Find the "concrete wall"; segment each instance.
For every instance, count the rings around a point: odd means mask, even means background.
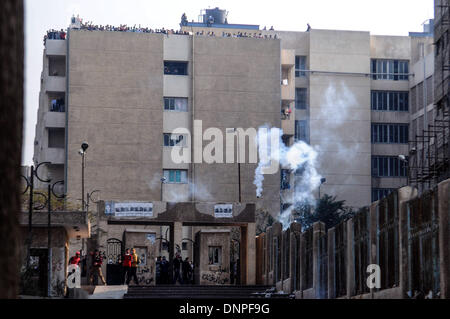
[[[67,284],[66,281],[67,274],[68,252],[67,250],[68,238],[66,230],[62,227],[55,228],[52,228],[51,233],[52,238],[51,247],[52,255],[51,284],[51,288],[50,290],[51,296],[58,297],[64,296]],[[31,249],[39,249],[48,250],[48,230],[44,227],[35,227],[32,233],[33,239]],[[23,272],[26,267],[26,261],[27,251],[26,239],[28,235],[28,226],[21,226],[21,237],[23,240],[21,252],[22,259],[21,268]],[[29,282],[22,282],[22,286],[28,287],[28,289],[32,289],[24,292],[24,294],[33,294],[40,293],[32,290],[37,288],[38,278],[36,275],[31,278],[29,278]]]
[[[204,230],[196,233],[196,241],[198,244],[198,259],[196,262],[194,270],[195,274],[195,283],[202,285],[222,285],[230,283],[230,257],[228,252],[230,251],[230,230]],[[222,255],[220,264],[209,264],[209,247],[221,247],[221,251]]]
[[[102,198],[116,200],[144,200],[160,198],[160,182],[153,187],[150,183],[155,176],[159,180],[162,175],[162,158],[161,145],[163,129],[163,36],[159,34],[147,34],[108,32],[89,32],[71,30],[68,62],[69,60],[69,76],[67,168],[67,190],[69,198],[79,198],[81,190],[80,166],[81,160],[78,151],[82,142],[86,140],[89,144],[86,160],[86,190],[101,189]]]
[[[346,295],[339,298],[363,299],[450,298],[448,293],[450,282],[448,262],[449,251],[448,247],[449,229],[448,223],[450,214],[448,204],[450,180],[446,180],[430,191],[418,197],[416,189],[407,186],[399,189],[385,198],[358,212],[356,216],[347,221],[343,221],[345,248],[344,268],[346,280],[344,284]],[[303,232],[298,252],[300,259],[299,268],[295,269],[292,262],[295,252],[290,249],[290,275],[296,270],[300,275],[300,289],[292,291],[298,298],[337,298],[337,275],[335,271],[343,264],[338,265],[335,253],[338,244],[336,237],[337,228],[330,228],[326,236],[321,223],[315,223],[308,232],[313,231],[312,242],[308,247],[306,239],[307,232]],[[369,274],[366,268],[369,264],[379,265],[381,273],[381,289],[365,287]],[[259,271],[257,281],[289,292],[293,281],[275,282],[268,276]],[[276,260],[281,257],[284,250],[283,245],[278,253],[266,245],[256,251],[262,252],[264,256],[257,256],[257,260]],[[312,259],[305,260],[305,250],[312,248]],[[273,236],[273,228],[269,228],[263,238]],[[327,246],[325,251],[322,243],[324,238]],[[307,279],[313,285],[304,286]],[[294,223],[290,226],[295,229],[299,226]],[[311,278],[304,277],[310,272]]]
[[[311,145],[319,149],[319,173],[328,180],[321,188],[321,192],[335,195],[340,199],[346,200],[347,205],[355,207],[362,207],[370,202],[371,177],[370,166],[371,147],[370,136],[370,80],[366,77],[330,74],[311,74],[309,79],[310,101],[310,139]],[[361,32],[318,30],[310,30],[309,69],[332,72],[345,72],[366,73],[370,72],[370,40],[368,32]]]
[[[268,124],[274,127],[280,127],[280,40],[250,39],[246,38],[194,37],[195,48],[194,61],[194,104],[195,120],[202,120],[203,132],[210,127],[218,127],[225,136],[226,128],[256,128]],[[238,169],[237,164],[194,164],[193,169],[193,182],[200,187],[208,191],[216,201],[224,202],[237,201],[239,197],[238,190]],[[275,216],[279,211],[278,195],[279,189],[279,173],[265,176],[263,198],[256,200],[255,186],[253,185],[255,164],[241,164],[242,202],[256,202],[259,207],[266,209]],[[203,148],[211,142],[203,141]]]

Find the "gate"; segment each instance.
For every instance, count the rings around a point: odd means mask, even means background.
[[[106,258],[107,263],[106,280],[108,285],[122,285],[123,283],[122,265],[123,245],[122,241],[112,238],[107,240],[107,247]]]

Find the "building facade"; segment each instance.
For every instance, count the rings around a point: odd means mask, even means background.
[[[286,146],[302,139],[318,151],[317,169],[326,180],[320,191],[335,196],[351,207],[363,207],[386,195],[392,190],[407,184],[408,166],[397,156],[409,153],[408,140],[411,115],[409,90],[414,82],[413,63],[418,55],[419,42],[430,43],[432,37],[396,36],[376,36],[366,32],[311,29],[305,32],[260,30],[259,26],[229,24],[220,18],[196,23],[182,20],[180,34],[86,30],[73,23],[65,40],[46,39],[34,159],[35,163],[50,162],[45,168],[48,176],[55,180],[63,180],[68,202],[76,207],[82,196],[82,158],[79,152],[82,141],[89,142],[85,163],[84,191],[89,194],[97,189],[104,203],[151,203],[160,214],[167,210],[168,203],[185,202],[233,205],[255,203],[256,211],[266,211],[275,216],[297,201],[295,180],[302,177],[302,172],[281,170],[265,177],[263,197],[257,198],[254,183],[256,163],[248,163],[252,153],[247,147],[243,163],[236,163],[238,145],[252,138],[249,130],[266,126],[282,128]],[[195,234],[202,230],[202,223],[183,225],[177,234],[166,234],[175,230],[166,225],[142,224],[144,218],[122,216],[123,224],[114,228],[111,223],[98,217],[106,211],[97,210],[98,220],[93,219],[93,243],[82,246],[83,250],[98,247],[108,255],[108,240],[119,240],[126,246],[125,238],[137,238],[139,233],[147,233],[160,241],[157,255],[173,256],[173,249],[164,250],[163,240],[174,239],[184,257],[194,258]],[[187,152],[191,163],[176,163],[173,154]],[[242,139],[232,137],[239,128],[250,135]],[[215,228],[220,233],[234,225],[222,223]],[[216,139],[223,139],[225,147],[213,148]],[[202,155],[209,152],[217,162],[211,162]],[[240,264],[252,265],[251,256]],[[215,134],[210,128],[220,129],[222,136]],[[225,158],[229,150],[235,150],[231,158]],[[254,282],[254,274],[247,274],[250,282]]]
[[[208,23],[204,22],[181,22],[182,30],[201,36],[213,32],[217,36],[235,37],[244,36],[280,39],[282,76],[281,107],[291,109],[290,117],[282,116],[281,126],[284,132],[286,144],[291,145],[298,140],[305,141],[318,149],[319,157],[318,171],[327,180],[321,187],[321,192],[335,195],[353,207],[361,207],[386,196],[391,191],[407,184],[409,172],[407,165],[409,149],[411,119],[420,116],[411,107],[416,107],[416,100],[411,101],[410,90],[419,84],[422,70],[419,66],[422,43],[425,47],[426,56],[433,53],[433,33],[426,30],[422,33],[412,33],[408,36],[384,36],[372,35],[368,32],[309,29],[305,32],[259,30],[259,26],[235,25],[224,23]],[[296,172],[282,171],[281,195],[282,207],[295,203],[295,188]],[[427,74],[433,74],[432,60],[430,59]],[[400,159],[398,155],[405,155],[405,160]],[[424,28],[432,28],[431,24]]]

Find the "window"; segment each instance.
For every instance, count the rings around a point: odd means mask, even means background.
[[[187,170],[164,170],[164,176],[166,179],[166,183],[185,184],[187,183]]]
[[[296,109],[307,109],[307,89],[305,88],[296,88],[296,90],[295,105]]]
[[[63,128],[49,128],[48,131],[48,147],[51,148],[64,148],[65,146],[65,129]]]
[[[383,198],[388,196],[391,192],[395,190],[396,189],[386,188],[373,188],[372,191],[372,202],[378,201],[379,200]]]
[[[378,143],[397,143],[404,144],[408,143],[409,133],[408,135],[409,128],[409,124],[371,124],[371,140],[373,144]]]
[[[296,56],[295,59],[295,76],[298,77],[305,77],[307,73],[302,70],[306,70],[306,56]]]
[[[187,137],[186,135],[175,134],[165,133],[163,135],[163,146],[168,147],[172,147],[177,146],[182,147],[186,147],[186,143]]]
[[[164,98],[164,110],[167,111],[174,111],[187,112],[188,110],[188,99],[186,98],[181,98],[167,97],[169,98]]]
[[[372,156],[372,177],[407,177],[407,166],[406,162],[402,161],[396,156]]]
[[[296,141],[302,140],[300,141],[308,142],[308,129],[307,124],[308,126],[307,120],[298,120],[300,121],[295,121],[295,137]]]
[[[166,61],[164,61],[164,74],[167,75],[188,75],[188,63],[186,62]]]
[[[402,80],[408,80],[409,66],[409,61],[394,60],[390,60],[372,59],[371,63],[372,77],[375,80],[381,80],[379,79],[388,80],[395,80],[393,81]]]
[[[187,250],[188,250],[187,242],[182,242],[182,250],[186,251]]]
[[[409,96],[408,92],[386,91],[371,91],[371,109],[379,111],[409,111]]]
[[[209,265],[221,265],[222,263],[222,247],[218,246],[209,246]]]

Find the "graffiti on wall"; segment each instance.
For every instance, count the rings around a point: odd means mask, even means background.
[[[154,260],[155,259],[151,258],[151,254],[149,255],[147,247],[137,247],[136,252],[140,258],[140,262],[139,266],[137,270],[138,284],[141,285],[153,285],[154,283],[154,268],[150,261]]]
[[[220,268],[216,271],[203,271],[201,277],[202,281],[206,281],[207,283],[221,285],[228,284],[230,279],[229,278],[229,270],[226,268]]]
[[[65,279],[65,248],[52,248],[52,271],[51,288],[51,292],[52,296],[60,296],[64,295]]]

